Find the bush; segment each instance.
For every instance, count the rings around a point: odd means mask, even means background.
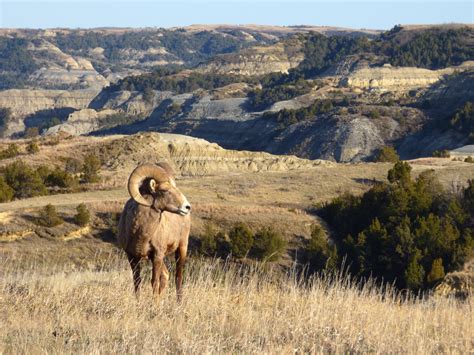
[[[445,275],[442,258],[438,258],[434,260],[431,267],[431,270],[427,276],[427,282],[432,284],[437,282],[443,279]]]
[[[450,158],[450,154],[449,150],[435,150],[432,154],[433,157],[444,158]]]
[[[316,271],[326,269],[324,268],[332,269],[336,267],[338,261],[336,248],[329,245],[327,236],[323,229],[317,225],[313,225],[311,231],[311,238],[305,249],[306,253],[307,262],[308,262],[312,270]]]
[[[22,161],[16,161],[4,167],[4,177],[6,182],[14,191],[14,198],[24,198],[44,195],[48,195],[48,192],[42,178],[38,172],[32,169]]]
[[[381,117],[380,112],[378,109],[374,109],[369,112],[369,118],[374,119],[379,119]]]
[[[53,205],[49,204],[48,204],[41,210],[40,215],[37,221],[37,224],[47,227],[53,227],[61,224],[65,221],[60,217],[58,215],[56,209]]]
[[[290,99],[310,92],[313,85],[309,82],[304,80],[299,80],[292,85],[282,84],[269,87],[265,87],[262,89],[258,89],[248,92],[248,104],[251,109],[259,111],[266,109],[276,102]]]
[[[233,256],[238,258],[242,258],[246,256],[252,247],[253,243],[253,235],[249,228],[243,223],[239,223],[229,232],[230,246],[230,250]]]
[[[379,150],[375,157],[375,161],[378,162],[390,162],[394,163],[400,160],[399,156],[394,148],[390,146],[385,146]]]
[[[218,241],[216,237],[217,236],[216,227],[210,223],[206,223],[203,234],[201,234],[199,238],[200,240],[199,253],[209,256],[213,256],[217,253],[218,249]]]
[[[33,140],[29,142],[26,149],[29,154],[35,154],[39,152],[39,146],[36,140]]]
[[[469,156],[465,158],[464,162],[470,163],[474,163],[474,158],[473,160],[472,156]]]
[[[387,178],[390,183],[397,183],[401,185],[407,185],[411,182],[411,178],[410,174],[412,169],[409,163],[400,161],[394,164],[393,168],[388,171]]]
[[[0,202],[6,202],[11,201],[14,195],[14,190],[8,185],[3,177],[4,176],[0,176]]]
[[[67,172],[62,170],[59,168],[55,168],[55,170],[48,172],[47,175],[44,180],[47,187],[48,186],[55,186],[63,188],[68,188],[74,186],[76,183],[76,181],[72,175]]]
[[[72,174],[76,174],[81,172],[82,168],[82,164],[80,160],[79,159],[71,158],[67,158],[65,162],[65,171]]]
[[[17,144],[13,143],[12,144],[8,144],[10,145],[5,149],[6,150],[0,151],[0,160],[12,158],[18,156],[20,153]]]
[[[74,216],[74,221],[77,225],[81,226],[85,226],[89,223],[91,218],[90,213],[87,207],[84,203],[80,203],[76,208],[77,213]]]
[[[0,107],[0,136],[3,137],[4,135],[8,124],[11,120],[12,114],[11,115],[11,110],[10,108],[6,108]]]
[[[456,111],[455,115],[451,118],[450,123],[451,127],[452,127],[468,136],[474,134],[474,102],[468,101],[461,107]]]
[[[252,254],[259,259],[270,261],[274,261],[278,260],[284,251],[286,247],[286,241],[275,231],[271,228],[264,228],[255,234],[253,244],[252,250]]]
[[[40,135],[38,127],[28,127],[25,131],[25,135],[24,133],[25,138],[34,138]]]
[[[397,162],[388,174],[390,184],[382,183],[376,185],[361,196],[344,195],[335,199],[321,209],[321,214],[335,231],[334,236],[340,257],[346,257],[351,272],[357,276],[366,277],[372,276],[386,282],[392,282],[399,288],[406,288],[416,291],[431,287],[441,274],[459,269],[470,256],[474,247],[472,222],[474,218],[474,182],[471,180],[461,194],[457,195],[445,192],[431,170],[423,172],[413,181],[410,175],[410,166],[404,162]]]
[[[279,123],[279,127],[283,129],[291,125],[302,121],[313,120],[319,115],[328,112],[333,109],[333,102],[330,100],[316,100],[314,103],[307,107],[302,108],[298,109],[283,109],[279,111],[275,112],[266,112],[261,116],[266,119],[274,120]]]
[[[100,181],[99,169],[100,169],[101,164],[99,159],[93,154],[88,154],[84,159],[83,165],[82,168],[82,173],[81,175],[83,182],[88,183],[95,183]]]

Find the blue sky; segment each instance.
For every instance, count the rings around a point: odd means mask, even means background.
[[[193,24],[210,24],[223,23],[234,24],[313,25],[326,25],[356,28],[389,29],[396,24],[465,23],[474,23],[474,1],[440,0],[396,1],[382,0],[361,1],[349,0],[341,1],[297,0],[293,1],[287,0],[276,1],[264,0],[180,0],[168,1],[156,0],[120,1],[104,0],[95,1],[89,0],[51,0],[47,1],[15,0],[0,0],[0,27],[9,28],[43,28],[66,27],[72,28],[111,27],[164,27],[183,26]]]

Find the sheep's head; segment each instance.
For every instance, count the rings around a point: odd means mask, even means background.
[[[156,210],[165,211],[182,215],[186,215],[191,211],[191,206],[186,198],[176,186],[172,169],[167,163],[158,163],[158,165],[146,164],[141,165],[136,168],[129,177],[128,186],[128,190],[131,197],[139,204],[155,208]]]

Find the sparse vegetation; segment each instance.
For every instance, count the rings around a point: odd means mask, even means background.
[[[11,201],[14,195],[14,190],[8,185],[3,176],[0,176],[0,203]]]
[[[200,254],[208,256],[218,256],[226,259],[231,255],[236,258],[251,257],[258,260],[267,261],[278,261],[286,249],[287,242],[283,239],[281,235],[270,226],[264,227],[259,230],[254,234],[247,225],[241,222],[234,225],[230,230],[227,238],[224,232],[216,227],[214,223],[205,223],[204,231],[199,237],[199,246],[198,250]]]
[[[369,118],[374,119],[379,119],[381,117],[380,112],[378,109],[374,109],[369,112]]]
[[[118,112],[120,113],[115,113],[102,118],[99,121],[99,126],[103,129],[114,128],[112,127],[128,125],[138,121],[142,119],[142,118],[132,115],[124,113]]]
[[[445,149],[441,150],[436,150],[432,152],[433,157],[444,158],[450,158],[450,151]]]
[[[216,226],[211,223],[207,223],[204,228],[204,232],[200,235],[199,239],[200,241],[199,252],[204,255],[209,256],[215,256],[218,250],[218,245],[217,230]]]
[[[31,140],[28,144],[26,148],[26,151],[30,154],[34,154],[38,153],[40,149],[37,141],[35,140]]]
[[[21,160],[18,160],[4,167],[3,170],[4,178],[7,184],[13,189],[15,198],[24,198],[45,195],[49,194],[46,187],[38,171],[34,170]]]
[[[44,179],[46,186],[52,187],[56,186],[62,188],[68,188],[73,187],[77,185],[77,181],[71,174],[66,171],[56,167],[53,171],[48,171]]]
[[[82,167],[82,163],[79,159],[68,157],[65,161],[65,171],[72,174],[76,174],[81,172]]]
[[[270,227],[268,227],[260,230],[254,235],[252,248],[251,250],[253,255],[260,260],[273,261],[277,261],[285,250],[287,242],[278,233]]]
[[[85,156],[83,163],[81,174],[82,181],[86,183],[95,183],[100,181],[100,176],[99,172],[101,164],[99,159],[93,154],[89,154]]]
[[[430,271],[427,276],[427,283],[432,285],[442,280],[445,276],[445,274],[443,264],[443,260],[442,258],[438,258],[434,260],[433,261]]]
[[[85,226],[89,224],[91,218],[89,210],[85,204],[81,202],[76,208],[76,212],[77,212],[74,216],[74,221],[77,225],[81,226]]]
[[[248,104],[250,108],[257,111],[266,109],[274,103],[280,101],[291,99],[309,92],[313,86],[311,83],[305,80],[300,80],[292,84],[283,84],[273,85],[250,91],[248,95],[249,99]]]
[[[41,126],[37,129],[43,131],[48,129],[54,126],[61,124],[61,119],[55,116],[45,119]]]
[[[7,126],[11,119],[11,110],[10,108],[0,107],[0,137],[3,137],[5,133]]]
[[[254,238],[253,234],[249,228],[244,223],[239,223],[229,232],[229,236],[230,250],[233,256],[239,258],[246,257],[253,245]]]
[[[450,121],[450,126],[463,133],[467,136],[474,135],[474,105],[472,101],[467,101],[463,106],[458,109]]]
[[[338,266],[338,256],[336,248],[333,244],[332,247],[329,243],[328,237],[320,225],[313,225],[311,229],[311,237],[305,248],[306,257],[306,261],[313,271],[320,271],[325,269],[332,270]]]
[[[469,156],[465,158],[464,161],[465,162],[470,163],[474,163],[474,158],[473,160],[472,156]]]
[[[27,49],[28,45],[28,40],[21,38],[1,36],[0,39],[0,90],[6,89],[12,86],[21,87],[26,84],[28,75],[34,72],[38,67],[38,65]]]
[[[13,143],[10,143],[7,148],[1,151],[0,152],[0,160],[12,158],[19,156],[20,154],[19,148],[17,144]]]
[[[323,114],[333,109],[333,104],[331,100],[316,100],[314,103],[307,107],[299,109],[285,109],[275,112],[265,112],[262,117],[266,119],[270,119],[274,120],[279,123],[280,128],[285,128],[291,125],[302,121],[315,120],[317,117],[317,115]]]
[[[169,73],[163,73],[164,68],[153,73],[127,77],[114,84],[108,88],[112,91],[121,90],[138,91],[143,92],[151,90],[170,91],[180,94],[192,92],[198,89],[210,90],[228,85],[237,82],[248,81],[248,78],[232,75],[208,74],[204,74],[193,72],[186,76],[174,75],[165,75]]]
[[[112,62],[119,62],[122,56],[121,51],[128,48],[145,51],[153,47],[164,47],[168,53],[184,61],[189,65],[195,65],[217,54],[233,52],[250,44],[245,40],[245,36],[225,36],[222,34],[211,31],[200,31],[191,34],[181,31],[160,29],[155,31],[130,31],[118,34],[102,34],[98,32],[91,31],[81,34],[73,32],[64,34],[60,33],[54,38],[54,43],[62,50],[67,52],[86,51],[98,47],[104,48],[104,56]],[[155,55],[156,59],[161,59],[163,55],[148,54],[141,60],[153,60]]]
[[[181,105],[180,105],[177,103],[174,102],[169,105],[166,108],[162,116],[160,117],[164,120],[168,120],[181,113],[182,109]]]
[[[64,221],[57,213],[56,209],[53,205],[49,204],[48,203],[40,212],[40,213],[39,217],[36,222],[39,225],[47,227],[54,227],[63,223],[64,223]]]
[[[390,162],[394,163],[400,160],[400,158],[397,152],[393,147],[389,146],[385,146],[380,149],[376,155],[374,160],[377,162]]]
[[[34,138],[38,136],[39,136],[40,132],[38,127],[27,127],[24,134],[25,138]]]
[[[47,165],[41,165],[34,169],[29,167],[25,162],[19,160],[11,163],[2,168],[3,176],[7,185],[11,187],[14,192],[14,197],[18,199],[39,196],[49,194],[48,190],[57,192],[57,188],[68,189],[65,191],[74,191],[78,183],[78,179],[68,172],[57,167],[51,170]]]

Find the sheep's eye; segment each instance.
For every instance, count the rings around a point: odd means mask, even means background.
[[[169,193],[169,190],[165,189],[160,189],[158,190],[161,194],[165,194]]]

